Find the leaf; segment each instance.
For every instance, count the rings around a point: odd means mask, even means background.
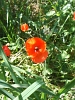
[[[44,82],[40,80],[37,81],[32,84],[25,90],[18,96],[14,99],[12,100],[20,100],[21,97],[21,100],[25,100],[26,99],[33,93],[40,87],[44,84]]]
[[[46,16],[53,16],[54,13],[55,15],[55,11],[53,10],[54,11],[50,11],[46,13]]]
[[[2,49],[1,44],[0,45],[0,54],[3,58],[3,59],[5,62],[5,64],[8,68],[14,81],[17,83],[18,83],[18,79],[17,79],[15,74],[9,62],[8,61],[8,60]]]
[[[13,100],[15,97],[7,91],[4,89],[0,89],[0,92],[6,96],[10,98],[12,99],[10,100]]]
[[[44,88],[40,88],[39,91],[49,95],[54,96],[55,95],[52,91],[48,89],[49,88],[44,86]]]
[[[64,15],[67,11],[67,10],[71,8],[71,4],[68,4],[64,6],[63,9],[62,8]]]
[[[5,88],[10,88],[18,92],[20,92],[20,90],[14,87],[2,80],[0,80],[0,89]]]
[[[68,59],[70,56],[64,49],[61,55],[62,59]]]
[[[62,88],[61,88],[54,98],[53,100],[59,100],[60,95],[64,93],[67,93],[75,84],[75,78],[72,80]]]

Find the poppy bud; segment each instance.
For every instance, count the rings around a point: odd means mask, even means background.
[[[28,30],[29,28],[28,24],[24,23],[26,24],[22,24],[21,26],[21,30],[24,32]]]

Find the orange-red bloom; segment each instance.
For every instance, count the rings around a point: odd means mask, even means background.
[[[10,48],[9,50],[8,46],[4,45],[2,48],[3,50],[7,57],[8,56],[9,57],[11,53]]]
[[[38,37],[32,37],[34,38],[29,38],[26,42],[25,44],[26,48],[26,49],[28,56],[30,56],[33,62],[36,63],[40,63],[45,61],[48,55],[48,51],[46,49],[46,42],[40,38]]]
[[[28,24],[24,23],[26,24],[22,24],[21,26],[21,30],[24,32],[28,30],[29,28]]]
[[[73,14],[73,20],[75,20],[75,11]]]

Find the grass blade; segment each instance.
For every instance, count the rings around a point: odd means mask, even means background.
[[[14,96],[4,89],[0,89],[0,92],[11,99],[12,100],[15,98]]]
[[[2,49],[1,44],[0,45],[0,54],[3,58],[3,59],[5,62],[5,64],[8,68],[14,81],[16,82],[14,83],[18,83],[18,81],[14,72],[9,62],[8,61],[8,60]]]
[[[32,84],[25,90],[18,96],[13,100],[19,100],[20,97],[22,99],[20,100],[25,100],[26,99],[33,93],[40,87],[44,84],[43,81],[39,80],[37,81]]]
[[[5,88],[6,87],[10,88],[18,92],[22,92],[20,90],[14,87],[2,80],[0,80],[0,90],[3,86]]]
[[[59,90],[59,91],[56,95],[53,100],[58,100],[61,94],[63,93],[67,93],[75,84],[75,78],[65,86]]]

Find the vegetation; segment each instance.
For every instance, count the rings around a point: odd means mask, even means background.
[[[73,0],[0,0],[0,99],[3,100],[75,100],[75,10],[75,1]]]

